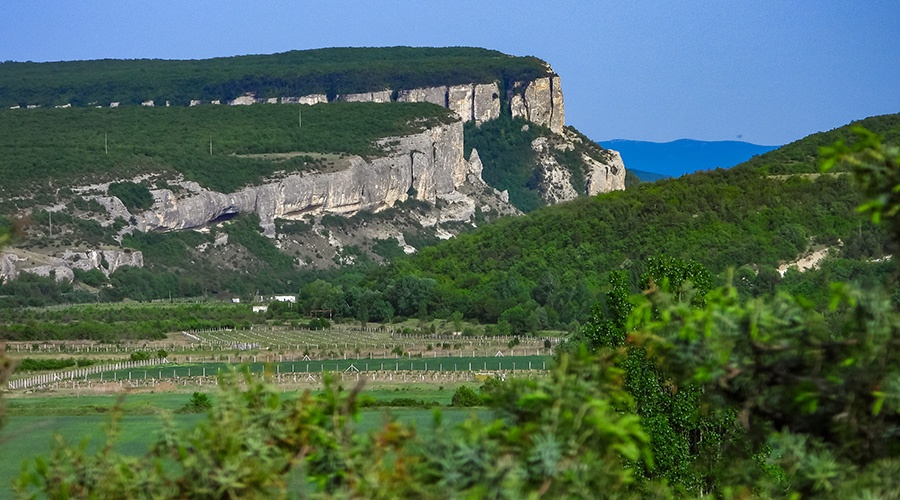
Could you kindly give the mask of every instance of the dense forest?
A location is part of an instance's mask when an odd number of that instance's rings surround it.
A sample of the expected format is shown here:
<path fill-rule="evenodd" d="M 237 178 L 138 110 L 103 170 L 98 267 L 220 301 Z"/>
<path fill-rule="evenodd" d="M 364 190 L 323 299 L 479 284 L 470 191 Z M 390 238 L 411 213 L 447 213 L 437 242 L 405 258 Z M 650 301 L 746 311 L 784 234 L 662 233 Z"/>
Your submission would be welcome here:
<path fill-rule="evenodd" d="M 41 63 L 8 61 L 0 65 L 0 107 L 39 105 L 107 106 L 112 102 L 120 102 L 124 105 L 136 105 L 149 100 L 186 107 L 191 100 L 231 100 L 250 91 L 260 97 L 302 96 L 312 94 L 324 94 L 332 98 L 338 94 L 474 83 L 529 81 L 551 73 L 545 62 L 533 57 L 515 57 L 492 50 L 462 47 L 440 48 L 393 47 L 389 48 L 335 48 L 287 52 L 278 54 L 237 56 L 202 60 L 102 60 Z"/>

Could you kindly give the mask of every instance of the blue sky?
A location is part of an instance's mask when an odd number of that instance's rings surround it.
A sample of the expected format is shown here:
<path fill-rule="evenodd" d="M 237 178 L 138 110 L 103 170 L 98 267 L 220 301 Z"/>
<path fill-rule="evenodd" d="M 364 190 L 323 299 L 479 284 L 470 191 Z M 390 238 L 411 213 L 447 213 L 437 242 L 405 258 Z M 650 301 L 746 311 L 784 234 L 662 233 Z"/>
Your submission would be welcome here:
<path fill-rule="evenodd" d="M 190 59 L 338 46 L 481 46 L 517 55 L 533 55 L 548 61 L 562 78 L 567 122 L 595 140 L 621 138 L 662 142 L 682 138 L 709 140 L 740 140 L 769 145 L 781 144 L 872 115 L 900 112 L 900 5 L 897 0 L 843 0 L 593 1 L 557 0 L 500 2 L 468 0 L 273 1 L 269 2 L 184 0 L 106 1 L 6 0 L 0 22 L 0 60 L 37 61 L 110 58 Z"/>

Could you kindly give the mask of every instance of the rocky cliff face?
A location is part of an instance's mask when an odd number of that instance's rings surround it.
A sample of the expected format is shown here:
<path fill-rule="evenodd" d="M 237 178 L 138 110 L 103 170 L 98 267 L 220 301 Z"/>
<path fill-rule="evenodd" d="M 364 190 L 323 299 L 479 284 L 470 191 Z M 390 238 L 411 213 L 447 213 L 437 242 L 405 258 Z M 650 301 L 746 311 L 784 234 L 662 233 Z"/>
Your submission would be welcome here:
<path fill-rule="evenodd" d="M 478 124 L 498 118 L 501 110 L 500 92 L 498 83 L 492 83 L 434 87 L 398 91 L 397 102 L 427 102 L 443 106 L 454 111 L 464 122 L 473 121 Z"/>
<path fill-rule="evenodd" d="M 555 75 L 551 77 L 544 77 L 528 82 L 516 82 L 510 90 L 508 98 L 510 105 L 510 110 L 513 117 L 521 117 L 534 123 L 548 127 L 557 134 L 561 134 L 565 125 L 563 96 L 559 77 Z"/>
<path fill-rule="evenodd" d="M 501 100 L 505 98 L 508 109 L 513 117 L 521 117 L 532 122 L 549 128 L 556 133 L 562 133 L 565 124 L 563 95 L 559 76 L 553 75 L 529 81 L 515 82 L 503 97 L 498 82 L 477 83 L 396 90 L 396 102 L 428 102 L 453 110 L 464 122 L 473 121 L 478 124 L 498 118 L 501 112 Z M 310 105 L 330 102 L 324 93 L 297 97 L 286 96 L 279 98 L 260 99 L 253 93 L 247 93 L 225 103 L 231 105 L 248 105 L 260 103 L 305 104 Z M 390 88 L 377 91 L 336 95 L 334 101 L 387 103 L 394 101 L 394 93 Z M 191 106 L 199 105 L 201 101 L 191 101 Z M 212 104 L 220 104 L 221 100 L 214 100 Z"/>
<path fill-rule="evenodd" d="M 590 143 L 586 144 L 582 137 L 564 128 L 563 133 L 550 137 L 540 137 L 532 142 L 531 147 L 535 154 L 537 162 L 536 176 L 539 182 L 539 187 L 542 198 L 549 205 L 573 199 L 581 195 L 592 196 L 605 192 L 624 189 L 626 172 L 619 153 L 611 150 L 603 150 Z M 564 166 L 559 163 L 556 153 L 574 151 L 580 156 L 580 165 L 570 165 Z M 582 176 L 584 185 L 579 191 L 573 181 L 573 169 Z"/>
<path fill-rule="evenodd" d="M 399 90 L 395 94 L 390 90 L 335 96 L 335 100 L 354 102 L 389 102 L 394 96 L 398 102 L 427 102 L 447 107 L 459 115 L 460 121 L 430 129 L 418 134 L 384 139 L 379 144 L 387 149 L 383 157 L 367 160 L 353 156 L 340 168 L 324 172 L 294 173 L 231 193 L 219 193 L 189 182 L 182 182 L 179 195 L 168 189 L 153 189 L 154 206 L 144 213 L 130 214 L 116 198 L 95 196 L 113 216 L 137 221 L 133 228 L 142 231 L 167 231 L 197 228 L 240 214 L 257 213 L 266 236 L 276 236 L 276 219 L 294 220 L 329 213 L 349 216 L 361 211 L 378 212 L 410 197 L 431 203 L 453 196 L 474 170 L 481 170 L 476 151 L 477 168 L 463 158 L 463 123 L 472 121 L 478 124 L 498 118 L 502 109 L 499 83 L 493 82 Z M 586 195 L 624 188 L 625 170 L 620 157 L 611 151 L 602 156 L 582 154 L 584 187 L 574 185 L 571 171 L 559 164 L 554 151 L 572 149 L 581 139 L 565 129 L 563 94 L 558 75 L 513 84 L 504 97 L 511 115 L 549 128 L 558 136 L 550 140 L 537 141 L 532 145 L 537 157 L 537 175 L 544 202 L 551 204 Z M 281 103 L 317 104 L 329 101 L 325 94 L 299 97 L 281 97 Z M 248 94 L 228 103 L 234 105 L 247 105 L 266 101 Z"/>
<path fill-rule="evenodd" d="M 57 282 L 73 282 L 75 269 L 86 271 L 97 269 L 107 276 L 122 267 L 143 267 L 143 254 L 139 251 L 129 249 L 119 250 L 91 250 L 80 252 L 65 250 L 61 258 L 37 254 L 29 251 L 17 249 L 9 249 L 4 253 L 0 255 L 0 283 L 15 279 L 23 272 L 43 276 L 53 276 Z"/>
<path fill-rule="evenodd" d="M 267 183 L 246 188 L 234 193 L 220 193 L 205 189 L 194 183 L 182 183 L 189 192 L 187 196 L 177 195 L 167 189 L 152 190 L 155 201 L 151 210 L 135 215 L 138 229 L 142 231 L 163 230 L 178 230 L 199 227 L 240 213 L 257 213 L 266 235 L 275 236 L 275 219 L 298 219 L 308 215 L 334 214 L 351 215 L 360 211 L 378 212 L 412 196 L 418 200 L 435 203 L 438 197 L 455 191 L 465 180 L 472 167 L 463 157 L 463 129 L 460 121 L 436 127 L 411 136 L 388 138 L 381 141 L 381 146 L 391 146 L 384 156 L 367 161 L 359 157 L 351 157 L 347 166 L 339 171 L 316 173 L 295 173 Z"/>
<path fill-rule="evenodd" d="M 599 161 L 587 155 L 583 155 L 583 161 L 590 167 L 590 171 L 586 179 L 587 183 L 587 196 L 593 196 L 601 193 L 625 189 L 625 168 L 620 154 L 616 151 L 608 149 L 604 151 L 604 161 Z"/>

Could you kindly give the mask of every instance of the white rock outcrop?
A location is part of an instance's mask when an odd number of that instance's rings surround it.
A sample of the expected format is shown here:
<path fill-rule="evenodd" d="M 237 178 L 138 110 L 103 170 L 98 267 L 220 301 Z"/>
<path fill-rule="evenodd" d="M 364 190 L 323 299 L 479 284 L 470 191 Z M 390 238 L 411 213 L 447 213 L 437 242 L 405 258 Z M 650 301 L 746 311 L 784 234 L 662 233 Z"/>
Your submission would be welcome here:
<path fill-rule="evenodd" d="M 66 250 L 61 258 L 33 254 L 27 251 L 12 249 L 8 252 L 0 255 L 0 282 L 4 282 L 18 278 L 22 272 L 43 276 L 53 276 L 57 282 L 73 282 L 75 269 L 87 271 L 97 269 L 107 276 L 121 267 L 144 267 L 142 252 L 130 249 L 118 250 L 91 250 L 82 252 Z"/>
<path fill-rule="evenodd" d="M 466 178 L 471 166 L 463 157 L 463 122 L 457 122 L 438 126 L 410 136 L 383 139 L 380 143 L 385 147 L 390 143 L 390 149 L 384 156 L 367 161 L 359 157 L 351 157 L 347 168 L 335 172 L 313 173 L 304 172 L 287 175 L 280 179 L 245 188 L 233 193 L 221 193 L 205 189 L 195 184 L 188 186 L 189 194 L 180 196 L 167 189 L 152 190 L 155 201 L 151 210 L 136 215 L 137 229 L 145 232 L 155 230 L 178 230 L 198 227 L 241 213 L 257 213 L 266 236 L 275 236 L 275 218 L 296 219 L 309 214 L 333 213 L 350 215 L 361 210 L 379 211 L 407 198 L 413 192 L 415 198 L 433 203 L 439 195 L 453 192 Z"/>
<path fill-rule="evenodd" d="M 427 102 L 445 107 L 448 107 L 448 86 L 439 86 L 435 87 L 420 88 L 408 90 L 402 90 L 398 91 L 397 102 Z"/>
<path fill-rule="evenodd" d="M 458 85 L 447 87 L 438 87 L 427 89 L 417 89 L 406 91 L 405 99 L 409 101 L 424 101 L 442 105 L 455 112 L 464 122 L 473 121 L 479 124 L 498 118 L 500 114 L 501 104 L 499 92 L 499 86 L 497 82 L 481 83 Z M 426 95 L 431 92 L 431 100 L 413 98 L 421 95 Z M 434 92 L 445 90 L 446 94 L 441 100 Z"/>
<path fill-rule="evenodd" d="M 74 272 L 69 268 L 65 266 L 59 266 L 45 265 L 22 269 L 22 272 L 47 277 L 53 277 L 56 282 L 72 282 L 74 279 Z"/>
<path fill-rule="evenodd" d="M 244 105 L 250 105 L 254 104 L 259 101 L 256 97 L 254 93 L 245 93 L 245 94 L 234 99 L 228 102 L 228 104 L 233 106 Z"/>
<path fill-rule="evenodd" d="M 564 129 L 562 134 L 551 137 L 539 137 L 532 142 L 531 146 L 538 164 L 537 175 L 538 183 L 542 198 L 549 205 L 573 199 L 581 195 L 593 196 L 605 192 L 625 189 L 625 168 L 619 152 L 611 150 L 602 150 L 593 157 L 585 153 L 581 153 L 582 173 L 584 180 L 584 193 L 579 193 L 572 184 L 572 174 L 569 169 L 560 165 L 554 154 L 555 151 L 570 151 L 575 149 L 575 144 L 582 142 L 582 138 Z"/>
<path fill-rule="evenodd" d="M 325 94 L 311 94 L 299 97 L 281 97 L 281 104 L 299 104 L 312 105 L 329 102 Z"/>
<path fill-rule="evenodd" d="M 601 193 L 625 189 L 625 168 L 620 153 L 617 151 L 607 149 L 603 151 L 605 155 L 605 164 L 586 155 L 583 155 L 583 160 L 590 168 L 590 172 L 586 178 L 587 192 L 587 196 L 593 196 Z"/>
<path fill-rule="evenodd" d="M 471 120 L 473 116 L 474 100 L 474 90 L 473 85 L 456 85 L 448 87 L 448 102 L 447 107 L 458 115 L 464 122 Z"/>
<path fill-rule="evenodd" d="M 92 250 L 83 252 L 79 252 L 68 250 L 64 252 L 62 259 L 66 266 L 72 269 L 78 269 L 88 271 L 94 269 L 98 269 L 103 272 L 107 276 L 122 267 L 143 267 L 144 265 L 142 252 L 129 249 L 124 250 Z"/>
<path fill-rule="evenodd" d="M 0 284 L 8 282 L 8 281 L 17 279 L 19 274 L 15 263 L 19 260 L 17 255 L 10 253 L 0 254 Z"/>
<path fill-rule="evenodd" d="M 392 92 L 390 89 L 385 89 L 380 91 L 359 93 L 343 94 L 337 95 L 335 99 L 337 101 L 350 102 L 364 102 L 387 103 L 391 102 Z"/>
<path fill-rule="evenodd" d="M 561 134 L 565 128 L 564 103 L 560 80 L 557 75 L 538 78 L 529 82 L 516 82 L 510 90 L 508 97 L 512 117 L 521 117 L 534 123 L 548 127 L 557 134 Z"/>
<path fill-rule="evenodd" d="M 473 91 L 473 112 L 472 119 L 479 125 L 487 121 L 493 120 L 499 117 L 500 113 L 500 102 L 499 87 L 497 82 L 486 84 L 475 84 Z"/>

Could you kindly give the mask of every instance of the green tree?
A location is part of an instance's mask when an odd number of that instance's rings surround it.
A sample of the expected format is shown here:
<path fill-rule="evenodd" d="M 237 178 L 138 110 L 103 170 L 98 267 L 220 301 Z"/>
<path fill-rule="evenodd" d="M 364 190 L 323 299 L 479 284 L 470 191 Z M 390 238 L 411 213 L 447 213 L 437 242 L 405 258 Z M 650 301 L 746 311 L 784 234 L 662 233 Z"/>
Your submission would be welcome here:
<path fill-rule="evenodd" d="M 727 418 L 719 419 L 706 417 L 700 413 L 698 403 L 699 391 L 695 385 L 673 385 L 667 374 L 657 366 L 658 360 L 654 352 L 629 340 L 636 327 L 630 323 L 634 304 L 624 270 L 611 273 L 605 304 L 598 304 L 594 308 L 592 317 L 575 338 L 575 342 L 584 342 L 594 351 L 609 349 L 623 350 L 619 363 L 625 374 L 625 387 L 632 396 L 634 406 L 627 410 L 641 416 L 641 425 L 649 437 L 656 467 L 651 470 L 638 465 L 637 472 L 645 482 L 662 477 L 677 490 L 692 495 L 707 493 L 712 472 L 711 467 L 718 447 L 729 432 Z M 677 259 L 664 255 L 648 259 L 639 282 L 644 290 L 666 290 L 698 307 L 702 306 L 711 283 L 710 273 L 699 263 Z"/>
<path fill-rule="evenodd" d="M 480 397 L 473 390 L 464 385 L 457 388 L 452 397 L 451 404 L 456 407 L 466 407 L 479 406 L 482 402 Z"/>

